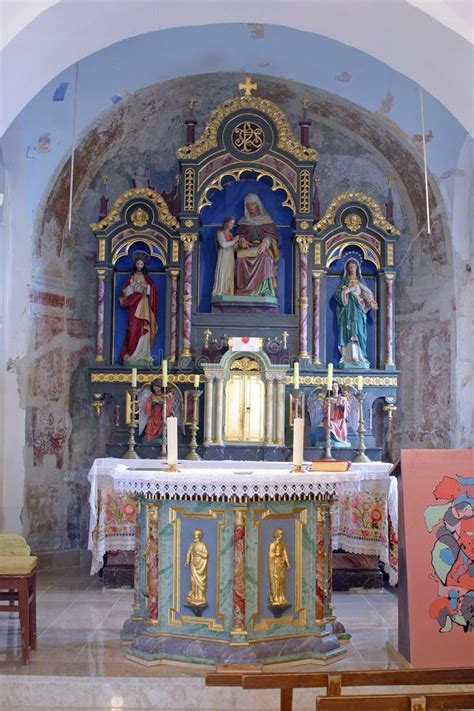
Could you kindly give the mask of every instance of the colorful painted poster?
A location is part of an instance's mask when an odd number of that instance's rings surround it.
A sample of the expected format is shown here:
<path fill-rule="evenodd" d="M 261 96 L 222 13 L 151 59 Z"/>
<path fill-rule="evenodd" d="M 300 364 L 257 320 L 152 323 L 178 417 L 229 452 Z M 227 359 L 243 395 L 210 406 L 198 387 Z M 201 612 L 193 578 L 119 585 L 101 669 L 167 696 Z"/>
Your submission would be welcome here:
<path fill-rule="evenodd" d="M 401 499 L 400 556 L 399 649 L 414 667 L 453 667 L 474 665 L 474 450 L 404 450 L 401 456 L 402 494 Z"/>

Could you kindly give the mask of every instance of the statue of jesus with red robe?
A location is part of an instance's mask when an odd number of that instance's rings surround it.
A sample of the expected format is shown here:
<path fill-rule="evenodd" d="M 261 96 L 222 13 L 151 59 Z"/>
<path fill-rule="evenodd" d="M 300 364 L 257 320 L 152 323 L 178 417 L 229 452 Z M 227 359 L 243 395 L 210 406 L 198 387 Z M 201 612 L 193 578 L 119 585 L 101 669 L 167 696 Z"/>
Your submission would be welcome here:
<path fill-rule="evenodd" d="M 119 298 L 121 306 L 127 309 L 127 328 L 119 362 L 129 364 L 139 361 L 149 362 L 151 358 L 151 350 L 157 331 L 157 288 L 152 278 L 148 274 L 141 253 L 135 253 L 132 274 L 126 280 Z"/>

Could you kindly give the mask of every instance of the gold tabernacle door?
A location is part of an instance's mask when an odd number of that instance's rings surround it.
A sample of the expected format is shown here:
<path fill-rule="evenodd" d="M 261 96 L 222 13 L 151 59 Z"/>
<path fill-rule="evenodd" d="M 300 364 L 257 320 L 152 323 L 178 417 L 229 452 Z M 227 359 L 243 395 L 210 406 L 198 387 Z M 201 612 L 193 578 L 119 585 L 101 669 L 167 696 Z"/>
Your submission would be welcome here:
<path fill-rule="evenodd" d="M 226 397 L 224 435 L 226 441 L 233 442 L 264 442 L 264 403 L 265 389 L 260 372 L 251 372 L 232 372 L 226 386 Z"/>

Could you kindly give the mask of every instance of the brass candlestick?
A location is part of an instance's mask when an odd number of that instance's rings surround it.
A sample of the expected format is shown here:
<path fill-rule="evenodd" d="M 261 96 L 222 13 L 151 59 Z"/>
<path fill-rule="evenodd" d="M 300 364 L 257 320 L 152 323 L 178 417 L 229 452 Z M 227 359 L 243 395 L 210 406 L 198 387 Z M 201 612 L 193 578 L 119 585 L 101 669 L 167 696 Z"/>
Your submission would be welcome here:
<path fill-rule="evenodd" d="M 371 461 L 369 457 L 365 453 L 366 448 L 364 435 L 366 431 L 364 423 L 363 406 L 363 401 L 366 394 L 363 390 L 359 390 L 354 394 L 358 401 L 358 439 L 357 454 L 353 461 L 357 463 L 366 463 Z"/>
<path fill-rule="evenodd" d="M 128 424 L 129 428 L 128 449 L 122 458 L 129 459 L 135 459 L 140 458 L 138 454 L 135 450 L 136 443 L 135 436 L 135 431 L 137 424 L 138 409 L 137 394 L 138 389 L 135 386 L 130 389 L 131 398 L 129 414 L 129 422 Z"/>
<path fill-rule="evenodd" d="M 163 418 L 162 433 L 161 452 L 161 456 L 167 458 L 167 396 L 168 398 L 166 385 L 165 387 L 162 387 L 163 395 L 163 404 L 162 408 Z"/>
<path fill-rule="evenodd" d="M 334 458 L 332 457 L 331 444 L 331 439 L 330 435 L 331 431 L 331 422 L 332 404 L 335 402 L 336 398 L 332 396 L 332 391 L 328 390 L 324 399 L 324 401 L 326 404 L 326 412 L 324 432 L 325 436 L 325 452 L 323 460 L 328 461 L 334 461 Z"/>
<path fill-rule="evenodd" d="M 201 459 L 200 455 L 197 452 L 197 433 L 199 429 L 199 398 L 201 395 L 201 389 L 195 389 L 191 392 L 193 399 L 193 416 L 192 423 L 190 427 L 191 431 L 191 437 L 188 454 L 186 455 L 186 459 L 196 461 Z"/>

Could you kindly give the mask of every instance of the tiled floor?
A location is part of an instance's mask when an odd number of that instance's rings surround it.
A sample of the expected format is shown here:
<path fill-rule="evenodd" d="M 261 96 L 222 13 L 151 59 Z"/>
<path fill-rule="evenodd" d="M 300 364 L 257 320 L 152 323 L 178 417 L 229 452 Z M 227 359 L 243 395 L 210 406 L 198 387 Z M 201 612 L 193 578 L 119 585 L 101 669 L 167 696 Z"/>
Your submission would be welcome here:
<path fill-rule="evenodd" d="M 171 708 L 175 711 L 194 708 L 194 699 L 200 694 L 199 711 L 205 711 L 209 700 L 215 698 L 216 691 L 204 687 L 205 670 L 191 670 L 169 666 L 145 667 L 126 660 L 118 636 L 123 623 L 131 612 L 132 590 L 104 590 L 96 577 L 90 577 L 87 566 L 67 569 L 47 570 L 38 574 L 38 600 L 37 604 L 38 648 L 31 655 L 31 663 L 27 666 L 21 664 L 18 616 L 4 613 L 0 617 L 0 708 L 15 711 L 38 711 L 80 708 L 84 711 L 101 708 L 110 711 L 130 711 L 134 708 Z M 397 598 L 389 591 L 369 593 L 336 593 L 333 597 L 336 615 L 352 636 L 345 658 L 323 669 L 361 669 L 394 667 L 399 666 L 387 649 L 387 642 L 397 647 Z M 251 709 L 262 708 L 272 711 L 272 704 L 278 700 L 274 692 L 249 692 L 240 690 L 246 704 L 250 694 L 261 694 L 250 703 Z M 241 709 L 242 697 L 232 696 L 236 691 L 228 690 L 226 708 Z M 314 671 L 322 668 L 306 664 L 291 669 L 301 671 Z M 301 704 L 300 708 L 314 708 L 314 696 Z M 162 706 L 156 703 L 167 696 Z M 225 711 L 224 706 L 215 706 L 221 711 Z"/>
<path fill-rule="evenodd" d="M 98 578 L 90 576 L 87 568 L 46 571 L 38 574 L 38 599 L 37 603 L 38 649 L 31 653 L 31 663 L 26 667 L 19 662 L 20 645 L 18 615 L 3 613 L 0 617 L 0 673 L 24 675 L 109 676 L 131 677 L 152 676 L 203 676 L 205 672 L 183 670 L 172 667 L 143 667 L 125 659 L 118 635 L 124 621 L 131 614 L 132 590 L 104 590 Z M 352 635 L 346 658 L 332 665 L 331 669 L 363 668 L 397 666 L 386 650 L 387 641 L 397 647 L 397 598 L 389 591 L 366 593 L 335 593 L 333 597 L 337 617 Z"/>

